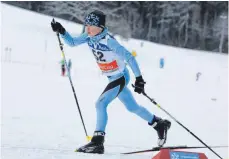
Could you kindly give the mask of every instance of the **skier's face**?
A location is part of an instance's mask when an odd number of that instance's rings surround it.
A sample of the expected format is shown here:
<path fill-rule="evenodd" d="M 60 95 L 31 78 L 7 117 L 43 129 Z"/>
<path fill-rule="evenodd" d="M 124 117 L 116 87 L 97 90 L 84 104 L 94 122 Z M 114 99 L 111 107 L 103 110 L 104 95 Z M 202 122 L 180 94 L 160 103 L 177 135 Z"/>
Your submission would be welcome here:
<path fill-rule="evenodd" d="M 96 35 L 100 33 L 102 30 L 102 28 L 96 26 L 92 26 L 88 25 L 86 26 L 86 30 L 89 36 L 91 36 L 91 37 Z"/>

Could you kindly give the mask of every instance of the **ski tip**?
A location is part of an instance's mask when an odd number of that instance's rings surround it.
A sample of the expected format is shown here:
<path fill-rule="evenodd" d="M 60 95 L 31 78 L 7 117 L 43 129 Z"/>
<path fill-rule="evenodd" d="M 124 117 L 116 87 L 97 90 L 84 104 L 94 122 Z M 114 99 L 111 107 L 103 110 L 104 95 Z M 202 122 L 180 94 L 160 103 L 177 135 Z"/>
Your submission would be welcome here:
<path fill-rule="evenodd" d="M 76 148 L 74 152 L 78 152 L 78 148 L 77 150 Z"/>

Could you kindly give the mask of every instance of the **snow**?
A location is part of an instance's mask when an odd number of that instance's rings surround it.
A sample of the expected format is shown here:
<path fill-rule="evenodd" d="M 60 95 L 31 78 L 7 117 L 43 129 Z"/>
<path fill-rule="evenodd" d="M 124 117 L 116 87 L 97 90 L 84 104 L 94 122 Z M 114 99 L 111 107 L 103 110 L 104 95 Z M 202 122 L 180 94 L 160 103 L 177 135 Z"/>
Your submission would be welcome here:
<path fill-rule="evenodd" d="M 47 16 L 2 4 L 1 9 L 1 36 L 1 93 L 1 151 L 2 159 L 59 159 L 66 158 L 71 159 L 79 158 L 86 159 L 90 158 L 97 159 L 107 158 L 152 159 L 153 153 L 125 156 L 118 153 L 151 148 L 157 144 L 156 132 L 144 121 L 127 111 L 118 99 L 114 100 L 108 108 L 109 119 L 106 131 L 106 155 L 94 155 L 75 153 L 74 149 L 86 143 L 86 139 L 77 108 L 68 78 L 60 76 L 60 64 L 61 56 L 56 35 L 52 31 L 50 25 L 52 17 Z M 117 37 L 128 49 L 137 51 L 137 59 L 146 81 L 146 91 L 148 95 L 153 97 L 160 105 L 209 145 L 227 145 L 228 137 L 228 94 L 227 90 L 228 84 L 228 56 L 222 54 L 197 51 L 172 47 L 133 39 L 126 41 Z M 78 47 L 70 47 L 64 44 L 64 49 L 67 59 L 72 58 L 72 79 L 88 133 L 92 136 L 95 126 L 95 102 L 107 84 L 107 78 L 102 76 L 89 49 L 86 44 Z M 172 120 L 172 126 L 169 131 L 167 145 L 177 145 L 202 146 L 202 144 L 143 96 L 135 93 L 129 85 L 137 101 L 149 110 L 157 115 Z M 64 25 L 66 29 L 75 35 L 81 34 L 82 26 L 56 18 L 55 19 Z M 211 159 L 217 158 L 209 149 L 192 150 L 193 151 L 203 152 Z M 224 158 L 228 158 L 228 149 L 213 149 Z M 159 60 L 163 56 L 165 60 L 165 69 L 159 69 Z M 196 81 L 197 72 L 201 72 L 200 79 Z M 135 82 L 134 77 L 131 73 L 131 83 Z M 144 42 L 143 48 L 140 43 Z"/>

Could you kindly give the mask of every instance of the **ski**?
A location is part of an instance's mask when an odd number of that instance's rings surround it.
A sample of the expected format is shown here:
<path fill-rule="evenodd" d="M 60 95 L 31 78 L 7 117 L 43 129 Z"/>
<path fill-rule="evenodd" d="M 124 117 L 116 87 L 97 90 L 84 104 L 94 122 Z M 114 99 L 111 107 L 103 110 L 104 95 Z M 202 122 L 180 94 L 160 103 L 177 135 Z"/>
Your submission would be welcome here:
<path fill-rule="evenodd" d="M 121 153 L 109 153 L 105 152 L 104 154 L 97 154 L 100 155 L 116 155 L 118 154 L 123 155 L 136 154 L 141 153 L 152 152 L 159 151 L 165 149 L 173 150 L 184 149 L 199 149 L 208 148 L 204 146 L 191 146 L 181 145 L 179 146 L 174 146 L 158 147 L 154 147 L 151 149 L 142 150 L 129 152 Z M 228 146 L 209 146 L 212 148 L 228 148 Z M 74 151 L 78 153 L 82 153 L 84 152 L 77 152 L 77 149 Z M 94 154 L 96 153 L 83 153 L 85 154 Z"/>
<path fill-rule="evenodd" d="M 188 146 L 184 145 L 182 146 L 175 146 L 159 147 L 154 147 L 151 149 L 137 151 L 122 153 L 120 154 L 134 154 L 141 153 L 150 152 L 159 151 L 165 149 L 175 150 L 176 149 L 193 149 L 208 148 L 205 146 Z M 229 146 L 227 146 L 209 146 L 212 148 L 225 148 Z"/>

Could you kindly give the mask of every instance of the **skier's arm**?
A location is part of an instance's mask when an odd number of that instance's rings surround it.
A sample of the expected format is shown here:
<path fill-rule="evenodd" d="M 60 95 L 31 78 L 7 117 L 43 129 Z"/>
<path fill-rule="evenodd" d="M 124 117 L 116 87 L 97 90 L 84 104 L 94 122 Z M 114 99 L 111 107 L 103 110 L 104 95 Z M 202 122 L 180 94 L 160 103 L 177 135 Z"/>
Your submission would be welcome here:
<path fill-rule="evenodd" d="M 112 49 L 115 52 L 122 58 L 126 61 L 132 70 L 136 78 L 137 77 L 141 76 L 141 73 L 137 62 L 134 56 L 127 50 L 114 39 L 113 38 L 109 38 L 111 39 L 108 39 L 108 47 Z"/>
<path fill-rule="evenodd" d="M 60 33 L 62 38 L 64 39 L 65 43 L 66 43 L 70 46 L 76 46 L 81 44 L 87 42 L 88 37 L 87 33 L 82 34 L 78 37 L 73 38 L 66 30 L 59 22 L 55 22 L 53 18 L 53 21 L 51 23 L 52 30 L 57 33 Z"/>
<path fill-rule="evenodd" d="M 72 46 L 76 46 L 84 43 L 87 42 L 88 35 L 86 34 L 88 33 L 84 33 L 82 34 L 78 37 L 74 37 L 74 39 L 67 31 L 63 34 L 61 34 L 61 37 L 64 39 L 65 43 L 69 44 L 67 45 L 74 47 Z"/>

